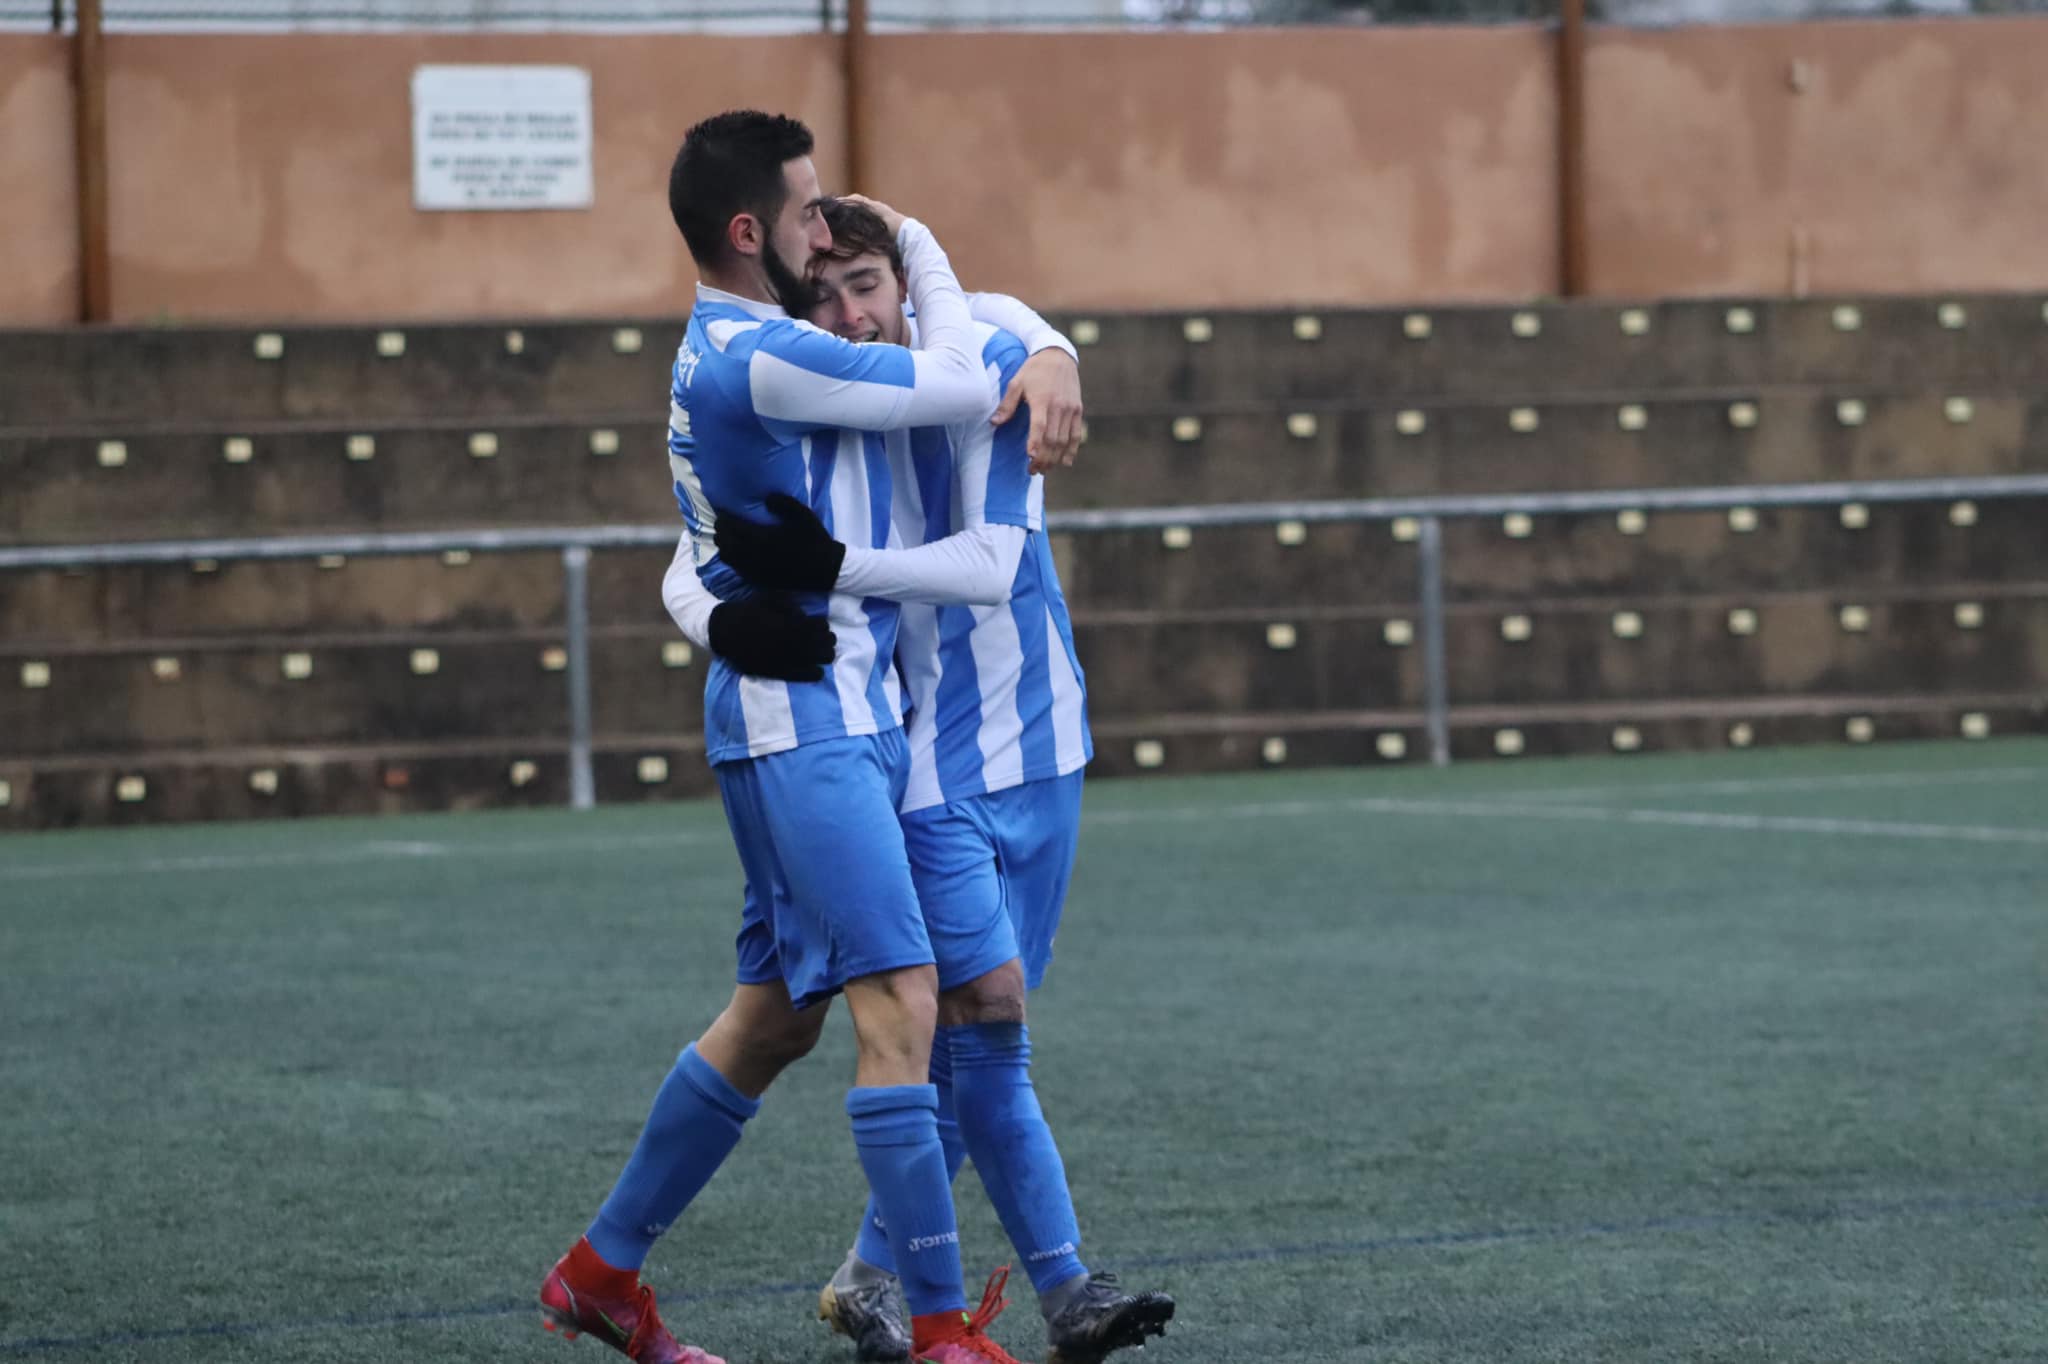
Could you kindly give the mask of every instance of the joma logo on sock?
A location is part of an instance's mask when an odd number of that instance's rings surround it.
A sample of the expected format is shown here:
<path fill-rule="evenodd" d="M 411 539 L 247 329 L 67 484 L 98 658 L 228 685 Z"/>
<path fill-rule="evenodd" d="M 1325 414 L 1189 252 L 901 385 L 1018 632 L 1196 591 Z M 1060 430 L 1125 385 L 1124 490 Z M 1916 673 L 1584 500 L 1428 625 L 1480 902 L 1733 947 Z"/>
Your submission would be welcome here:
<path fill-rule="evenodd" d="M 1073 1242 L 1065 1242 L 1055 1247 L 1030 1253 L 1025 1258 L 1030 1262 L 1039 1262 L 1073 1254 L 1078 1250 Z"/>
<path fill-rule="evenodd" d="M 908 1247 L 910 1251 L 917 1252 L 935 1249 L 945 1245 L 958 1243 L 959 1237 L 957 1231 L 928 1236 L 914 1236 L 909 1239 Z"/>

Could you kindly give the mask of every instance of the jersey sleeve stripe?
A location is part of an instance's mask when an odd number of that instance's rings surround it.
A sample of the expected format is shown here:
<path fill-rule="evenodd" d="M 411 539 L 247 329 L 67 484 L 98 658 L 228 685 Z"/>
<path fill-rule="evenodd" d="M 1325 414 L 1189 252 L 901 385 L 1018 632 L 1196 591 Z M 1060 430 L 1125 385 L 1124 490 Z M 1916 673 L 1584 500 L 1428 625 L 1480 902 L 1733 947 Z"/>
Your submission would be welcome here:
<path fill-rule="evenodd" d="M 906 385 L 820 372 L 795 364 L 766 349 L 756 351 L 749 365 L 749 380 L 754 410 L 761 417 L 775 421 L 822 425 L 819 414 L 828 411 L 834 414 L 829 424 L 876 431 L 896 424 L 912 390 Z"/>

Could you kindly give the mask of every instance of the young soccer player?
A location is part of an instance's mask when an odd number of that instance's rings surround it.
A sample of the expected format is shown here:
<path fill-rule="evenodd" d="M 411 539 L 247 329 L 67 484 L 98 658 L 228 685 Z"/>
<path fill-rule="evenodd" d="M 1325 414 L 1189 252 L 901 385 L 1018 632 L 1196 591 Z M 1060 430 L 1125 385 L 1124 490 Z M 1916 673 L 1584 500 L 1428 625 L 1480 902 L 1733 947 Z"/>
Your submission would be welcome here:
<path fill-rule="evenodd" d="M 1164 1294 L 1125 1294 L 1112 1274 L 1091 1274 L 1078 1256 L 1079 1235 L 1060 1157 L 1030 1080 L 1024 992 L 1039 985 L 1049 960 L 1078 836 L 1082 770 L 1090 755 L 1083 678 L 1043 529 L 1043 481 L 1028 469 L 1026 413 L 995 424 L 974 420 L 890 435 L 896 549 L 843 547 L 802 504 L 777 502 L 775 526 L 724 516 L 716 534 L 723 562 L 754 583 L 790 590 L 831 589 L 904 602 L 896 652 L 910 700 L 911 776 L 902 800 L 904 838 L 940 974 L 939 1031 L 931 1056 L 949 1172 L 970 1154 L 1039 1295 L 1054 1364 L 1090 1364 L 1162 1331 L 1175 1306 Z M 825 208 L 834 243 L 813 260 L 810 320 L 852 341 L 909 344 L 905 269 L 895 241 L 903 220 L 882 206 L 836 200 Z M 862 1362 L 904 1358 L 901 1299 L 883 1211 L 871 1200 L 854 1247 L 821 1296 L 821 1314 L 854 1340 Z M 688 553 L 680 551 L 663 587 L 671 611 L 687 634 L 707 644 L 710 598 Z M 982 359 L 1001 388 L 1023 363 L 1026 350 L 1013 334 L 981 325 Z M 1036 315 L 1018 305 L 992 310 L 1028 333 L 1044 327 Z"/>

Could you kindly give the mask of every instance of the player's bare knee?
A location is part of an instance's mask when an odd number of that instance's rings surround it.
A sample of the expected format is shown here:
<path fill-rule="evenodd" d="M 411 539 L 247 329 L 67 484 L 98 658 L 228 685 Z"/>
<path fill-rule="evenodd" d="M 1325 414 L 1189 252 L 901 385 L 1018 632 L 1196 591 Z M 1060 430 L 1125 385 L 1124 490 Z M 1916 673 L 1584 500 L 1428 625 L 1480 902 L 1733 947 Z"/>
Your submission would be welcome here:
<path fill-rule="evenodd" d="M 810 1052 L 819 1040 L 830 1005 L 821 1003 L 800 1011 L 794 1007 L 779 982 L 766 985 L 740 985 L 729 1003 L 699 1041 L 699 1052 L 746 1094 L 761 1093 L 781 1071 Z"/>
<path fill-rule="evenodd" d="M 803 1058 L 814 1049 L 821 1037 L 828 1010 L 821 1004 L 810 1008 L 761 1021 L 760 1026 L 747 1037 L 745 1045 L 762 1061 L 783 1068 Z"/>
<path fill-rule="evenodd" d="M 849 1005 L 857 1015 L 864 1010 L 872 1015 L 891 1013 L 917 1014 L 921 1012 L 928 1013 L 934 1008 L 938 994 L 936 969 L 928 964 L 879 972 L 848 981 L 844 989 Z"/>
<path fill-rule="evenodd" d="M 938 1016 L 938 994 L 935 968 L 922 966 L 870 975 L 848 983 L 844 991 L 854 1020 L 856 1043 L 863 1057 L 893 1063 L 918 1062 L 927 1057 Z"/>
<path fill-rule="evenodd" d="M 982 1023 L 1024 1023 L 1026 1015 L 1024 975 L 1020 961 L 1013 959 L 996 969 L 941 994 L 939 1001 L 938 1023 L 942 1028 Z"/>

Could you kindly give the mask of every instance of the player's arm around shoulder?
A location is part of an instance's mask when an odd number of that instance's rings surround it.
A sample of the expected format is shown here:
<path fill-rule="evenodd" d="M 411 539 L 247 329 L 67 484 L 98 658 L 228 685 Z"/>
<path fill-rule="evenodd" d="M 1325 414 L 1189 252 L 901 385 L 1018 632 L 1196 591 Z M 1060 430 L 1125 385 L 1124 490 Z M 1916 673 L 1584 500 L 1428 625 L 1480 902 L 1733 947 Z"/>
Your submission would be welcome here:
<path fill-rule="evenodd" d="M 1013 369 L 1005 367 L 1001 398 L 990 420 L 999 427 L 1013 419 L 1022 407 L 1029 415 L 1023 444 L 1032 474 L 1072 466 L 1086 437 L 1085 412 L 1079 364 L 1070 342 L 1055 332 L 1050 333 L 1057 343 L 1036 347 Z"/>
<path fill-rule="evenodd" d="M 914 302 L 923 325 L 920 349 L 877 343 L 856 344 L 794 319 L 778 319 L 762 327 L 749 359 L 749 382 L 755 411 L 766 419 L 802 426 L 878 431 L 944 425 L 987 412 L 996 399 L 978 352 L 965 299 L 942 251 L 926 229 L 914 220 L 906 220 L 899 236 Z"/>

